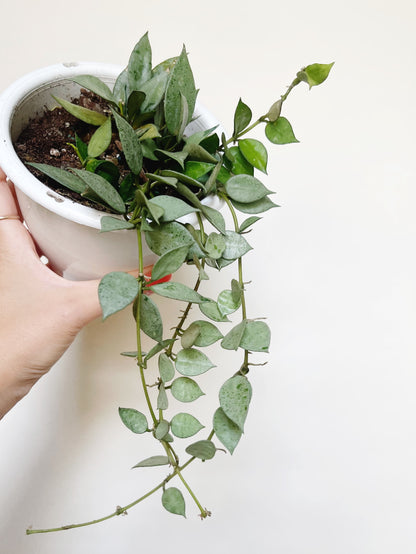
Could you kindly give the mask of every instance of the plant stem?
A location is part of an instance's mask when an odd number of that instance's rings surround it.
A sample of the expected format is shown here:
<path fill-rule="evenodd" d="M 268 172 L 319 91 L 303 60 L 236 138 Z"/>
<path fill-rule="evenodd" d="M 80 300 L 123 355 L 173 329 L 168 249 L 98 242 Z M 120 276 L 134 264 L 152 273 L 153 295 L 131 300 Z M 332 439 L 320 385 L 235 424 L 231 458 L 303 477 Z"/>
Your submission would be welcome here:
<path fill-rule="evenodd" d="M 176 472 L 182 482 L 186 488 L 188 492 L 198 507 L 200 511 L 200 516 L 201 518 L 205 518 L 209 515 L 207 511 L 204 509 L 196 496 L 182 475 L 182 474 L 179 468 L 178 469 L 177 467 Z"/>
<path fill-rule="evenodd" d="M 234 136 L 229 139 L 225 142 L 225 146 L 228 146 L 230 143 L 235 142 L 240 138 L 252 130 L 260 124 L 268 121 L 268 116 L 267 114 L 260 117 L 252 124 L 248 127 L 244 129 L 234 137 Z M 281 95 L 280 99 L 282 104 L 286 100 L 293 88 L 302 82 L 297 76 L 292 82 L 288 88 L 285 94 Z"/>
<path fill-rule="evenodd" d="M 281 96 L 281 99 L 282 103 L 286 100 L 288 96 L 294 87 L 301 83 L 301 81 L 299 78 L 295 78 L 292 82 L 290 86 L 288 88 L 285 94 Z"/>
<path fill-rule="evenodd" d="M 26 529 L 26 535 L 36 534 L 57 532 L 71 529 L 84 527 L 103 522 L 117 516 L 123 515 L 130 509 L 143 501 L 162 488 L 177 475 L 182 479 L 181 472 L 191 463 L 197 458 L 191 457 L 188 461 L 181 466 L 177 466 L 165 479 L 148 492 L 139 498 L 124 506 L 118 506 L 115 511 L 101 518 L 77 524 L 71 524 L 53 528 L 41 529 Z M 209 515 L 207 511 L 201 508 L 201 516 L 205 517 Z M 199 502 L 197 507 L 200 507 Z"/>
<path fill-rule="evenodd" d="M 172 341 L 166 353 L 170 357 L 172 354 L 173 346 L 187 318 L 192 307 L 192 302 L 189 302 L 185 309 L 178 325 L 175 329 L 174 333 L 172 337 Z M 202 218 L 198 212 L 197 214 L 199 223 L 202 237 L 205 237 Z M 200 286 L 201 282 L 201 278 L 199 276 L 194 287 L 194 291 L 197 292 Z M 203 269 L 205 265 L 204 260 L 200 263 Z"/>
<path fill-rule="evenodd" d="M 137 228 L 137 235 L 139 259 L 139 291 L 136 300 L 136 331 L 137 353 L 137 362 L 139 369 L 142 386 L 147 405 L 154 425 L 157 425 L 157 420 L 149 395 L 144 373 L 141 339 L 141 323 L 140 319 L 141 315 L 141 306 L 143 290 L 143 250 L 141 230 L 141 224 Z"/>
<path fill-rule="evenodd" d="M 88 526 L 103 522 L 116 516 L 118 516 L 126 513 L 127 510 L 133 507 L 150 496 L 158 490 L 162 488 L 169 480 L 175 476 L 175 473 L 171 473 L 167 478 L 154 488 L 150 491 L 138 499 L 123 507 L 119 507 L 112 513 L 108 515 L 101 518 L 77 524 L 63 525 L 65 526 L 60 527 L 44 529 L 27 529 L 26 532 L 27 535 L 44 533 L 48 533 L 66 530 Z"/>
<path fill-rule="evenodd" d="M 226 141 L 225 145 L 227 146 L 231 143 L 236 141 L 237 140 L 242 136 L 246 134 L 252 130 L 256 127 L 261 123 L 265 121 L 263 116 L 262 116 L 251 125 L 239 133 L 236 137 L 232 137 Z"/>
<path fill-rule="evenodd" d="M 243 267 L 242 260 L 241 256 L 238 260 L 238 270 L 239 282 L 241 293 L 241 299 L 242 319 L 245 320 L 247 319 L 247 312 L 245 294 L 243 276 Z M 234 208 L 229 198 L 225 195 L 222 195 L 231 213 L 233 220 L 234 224 L 235 232 L 239 232 L 239 225 L 237 216 Z M 244 350 L 244 358 L 243 367 L 246 368 L 248 367 L 248 358 L 249 352 L 246 350 Z"/>

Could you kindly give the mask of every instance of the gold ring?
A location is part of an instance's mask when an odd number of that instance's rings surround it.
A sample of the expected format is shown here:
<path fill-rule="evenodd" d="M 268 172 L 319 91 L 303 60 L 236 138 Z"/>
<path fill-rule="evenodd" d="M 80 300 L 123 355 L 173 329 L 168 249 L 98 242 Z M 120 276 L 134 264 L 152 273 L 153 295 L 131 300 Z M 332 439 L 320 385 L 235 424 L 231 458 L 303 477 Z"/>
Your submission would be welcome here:
<path fill-rule="evenodd" d="M 13 219 L 16 220 L 20 220 L 20 216 L 16 215 L 6 215 L 4 216 L 0 216 L 0 221 L 3 220 Z"/>

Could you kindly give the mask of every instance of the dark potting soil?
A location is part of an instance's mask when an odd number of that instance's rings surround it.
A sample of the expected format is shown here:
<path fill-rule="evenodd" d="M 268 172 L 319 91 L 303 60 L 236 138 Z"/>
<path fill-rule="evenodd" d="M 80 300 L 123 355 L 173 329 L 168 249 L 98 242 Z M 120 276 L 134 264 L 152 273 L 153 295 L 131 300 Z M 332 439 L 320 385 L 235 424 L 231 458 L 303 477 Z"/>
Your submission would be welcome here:
<path fill-rule="evenodd" d="M 83 142 L 88 143 L 96 128 L 77 119 L 61 107 L 50 110 L 46 110 L 40 118 L 32 119 L 14 143 L 14 147 L 20 159 L 25 163 L 32 162 L 49 164 L 64 169 L 69 167 L 74 168 L 82 168 L 81 163 L 74 149 L 70 144 L 75 145 L 75 133 Z M 28 169 L 42 182 L 54 191 L 79 203 L 96 208 L 96 204 L 59 184 L 31 166 L 27 165 Z M 82 89 L 80 97 L 72 102 L 87 108 L 104 113 L 109 113 L 107 105 L 100 98 L 89 91 Z M 123 158 L 121 154 L 121 146 L 114 133 L 112 143 L 105 153 L 102 158 L 118 165 L 121 173 L 123 173 Z"/>

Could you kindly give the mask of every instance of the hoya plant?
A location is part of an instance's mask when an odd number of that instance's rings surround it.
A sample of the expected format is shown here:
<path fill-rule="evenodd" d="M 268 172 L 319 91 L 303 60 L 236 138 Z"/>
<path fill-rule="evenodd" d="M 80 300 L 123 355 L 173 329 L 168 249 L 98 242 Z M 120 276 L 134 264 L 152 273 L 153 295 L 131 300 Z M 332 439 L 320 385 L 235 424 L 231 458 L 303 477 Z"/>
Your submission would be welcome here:
<path fill-rule="evenodd" d="M 248 311 L 243 264 L 246 254 L 252 249 L 246 235 L 260 219 L 260 215 L 275 207 L 270 191 L 260 180 L 258 174 L 267 172 L 268 152 L 262 141 L 248 136 L 253 129 L 263 124 L 266 140 L 277 145 L 297 142 L 290 123 L 281 113 L 284 102 L 295 87 L 304 81 L 310 88 L 325 82 L 333 64 L 312 64 L 300 70 L 286 92 L 277 99 L 265 113 L 253 121 L 252 110 L 240 98 L 234 111 L 232 136 L 228 137 L 214 128 L 188 134 L 187 128 L 194 115 L 197 91 L 186 51 L 153 67 L 151 47 L 146 33 L 134 47 L 126 67 L 118 77 L 112 90 L 94 75 L 76 76 L 75 82 L 101 99 L 100 109 L 96 110 L 56 97 L 58 104 L 91 128 L 88 143 L 76 134 L 72 146 L 78 156 L 78 167 L 62 168 L 35 162 L 30 164 L 34 169 L 105 210 L 100 222 L 104 233 L 123 229 L 137 234 L 138 254 L 138 275 L 116 271 L 103 277 L 99 286 L 99 296 L 104 319 L 132 304 L 137 341 L 134 351 L 125 353 L 137 366 L 144 401 L 138 406 L 119 407 L 119 415 L 123 424 L 134 434 L 153 435 L 155 442 L 154 456 L 134 461 L 136 470 L 153 466 L 166 466 L 166 476 L 141 497 L 100 519 L 51 529 L 27 529 L 28 534 L 49 532 L 89 525 L 122 514 L 151 495 L 159 492 L 163 508 L 174 514 L 185 515 L 186 496 L 196 506 L 201 519 L 210 515 L 184 474 L 191 462 L 211 460 L 220 449 L 233 453 L 242 436 L 252 394 L 249 373 L 254 363 L 252 353 L 267 354 L 270 343 L 270 330 L 264 319 Z M 235 351 L 235 361 L 217 373 L 224 381 L 214 398 L 211 421 L 199 421 L 198 400 L 204 393 L 199 377 L 222 363 L 220 359 L 211 360 L 206 349 L 217 342 L 227 351 Z M 217 272 L 232 264 L 236 272 L 228 287 L 213 298 L 204 293 L 204 281 L 214 280 Z M 178 305 L 179 321 L 173 330 L 166 329 L 157 302 L 158 295 L 172 300 Z M 195 269 L 195 284 L 193 288 L 168 277 L 185 264 Z M 143 240 L 158 257 L 149 279 L 144 275 Z M 121 154 L 111 162 L 104 154 L 115 140 Z M 221 209 L 214 209 L 205 201 L 214 194 L 221 200 Z M 194 213 L 195 224 L 183 223 L 181 217 Z M 151 339 L 151 347 L 145 352 L 143 348 L 143 334 Z M 184 408 L 172 414 L 172 398 Z M 149 369 L 157 370 L 156 381 Z M 226 219 L 232 222 L 228 229 Z"/>

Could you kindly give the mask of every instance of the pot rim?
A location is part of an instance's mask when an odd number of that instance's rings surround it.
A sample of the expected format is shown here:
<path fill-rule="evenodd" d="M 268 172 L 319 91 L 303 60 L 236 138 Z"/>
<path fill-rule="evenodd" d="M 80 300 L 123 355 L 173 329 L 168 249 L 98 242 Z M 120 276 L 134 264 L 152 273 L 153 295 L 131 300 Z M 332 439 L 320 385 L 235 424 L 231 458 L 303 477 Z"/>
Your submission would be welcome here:
<path fill-rule="evenodd" d="M 11 124 L 17 107 L 31 94 L 37 89 L 45 87 L 48 83 L 52 83 L 70 79 L 75 76 L 85 74 L 92 74 L 104 79 L 115 79 L 123 69 L 121 65 L 93 62 L 71 62 L 56 64 L 38 69 L 23 76 L 10 85 L 0 96 L 0 166 L 16 187 L 34 201 L 49 210 L 65 218 L 80 224 L 99 229 L 101 228 L 100 219 L 106 213 L 96 209 L 82 205 L 53 191 L 36 178 L 19 158 L 13 146 L 11 134 Z M 198 116 L 204 114 L 211 128 L 218 124 L 216 118 L 204 107 L 197 100 L 195 112 Z"/>

